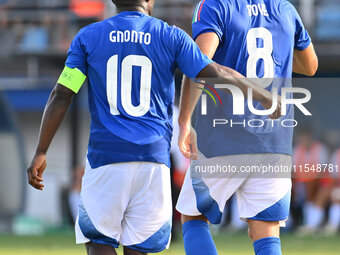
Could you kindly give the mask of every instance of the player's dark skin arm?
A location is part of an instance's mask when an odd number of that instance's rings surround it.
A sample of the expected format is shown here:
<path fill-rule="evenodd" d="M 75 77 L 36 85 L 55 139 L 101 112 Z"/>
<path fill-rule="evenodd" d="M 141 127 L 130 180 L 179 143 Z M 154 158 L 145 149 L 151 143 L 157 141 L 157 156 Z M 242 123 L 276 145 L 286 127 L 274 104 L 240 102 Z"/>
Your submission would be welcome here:
<path fill-rule="evenodd" d="M 32 161 L 30 166 L 27 170 L 28 174 L 28 181 L 30 185 L 39 190 L 43 190 L 44 186 L 42 183 L 43 181 L 42 176 L 44 171 L 46 167 L 46 154 L 49 147 L 58 129 L 68 110 L 73 98 L 75 93 L 69 89 L 59 84 L 57 84 L 52 91 L 45 107 L 41 125 L 38 143 L 35 155 Z"/>
<path fill-rule="evenodd" d="M 253 92 L 253 99 L 262 103 L 263 106 L 267 109 L 271 108 L 272 104 L 272 95 L 270 92 L 251 81 L 238 72 L 232 69 L 218 64 L 214 62 L 210 64 L 206 67 L 198 74 L 197 78 L 202 79 L 211 78 L 216 79 L 226 84 L 231 84 L 238 87 L 242 91 L 246 98 L 248 95 L 248 89 L 251 88 Z M 279 117 L 279 107 L 275 112 L 272 117 L 275 118 Z M 231 92 L 228 90 L 224 90 L 227 94 Z"/>

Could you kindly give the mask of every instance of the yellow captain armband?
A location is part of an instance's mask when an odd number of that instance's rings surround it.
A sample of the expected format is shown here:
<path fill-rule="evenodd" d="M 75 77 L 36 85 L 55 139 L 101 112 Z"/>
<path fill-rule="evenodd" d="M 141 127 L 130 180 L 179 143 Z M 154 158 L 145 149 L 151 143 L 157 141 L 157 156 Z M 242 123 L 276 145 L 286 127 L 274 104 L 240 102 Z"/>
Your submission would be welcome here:
<path fill-rule="evenodd" d="M 66 66 L 65 67 L 60 76 L 58 80 L 58 83 L 66 87 L 76 93 L 78 93 L 86 78 L 86 77 L 79 69 L 75 68 L 72 69 Z"/>

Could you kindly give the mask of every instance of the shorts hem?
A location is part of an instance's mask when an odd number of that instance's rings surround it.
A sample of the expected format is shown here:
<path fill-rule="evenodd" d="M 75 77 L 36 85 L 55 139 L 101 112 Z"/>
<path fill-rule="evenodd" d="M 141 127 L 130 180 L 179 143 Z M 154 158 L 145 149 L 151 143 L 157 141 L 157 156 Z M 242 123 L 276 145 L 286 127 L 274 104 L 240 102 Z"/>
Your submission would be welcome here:
<path fill-rule="evenodd" d="M 282 221 L 286 221 L 288 218 L 288 216 L 283 218 L 278 219 L 274 218 L 264 218 L 258 217 L 254 216 L 256 217 L 246 217 L 248 218 L 242 217 L 240 218 L 246 218 L 244 219 L 250 220 L 248 219 L 253 220 L 264 221 L 269 222 L 273 222 L 277 221 L 281 222 Z"/>
<path fill-rule="evenodd" d="M 145 253 L 158 253 L 166 249 L 167 249 L 167 245 L 164 246 L 164 247 L 157 249 L 149 249 L 136 247 L 135 245 L 128 246 L 124 246 L 123 244 L 123 246 L 133 250 L 139 251 Z"/>
<path fill-rule="evenodd" d="M 93 243 L 100 244 L 109 245 L 116 249 L 117 248 L 119 248 L 119 244 L 114 244 L 110 242 L 100 241 L 96 240 L 96 241 L 89 239 L 89 241 Z"/>
<path fill-rule="evenodd" d="M 89 242 L 92 240 L 85 240 L 77 241 L 76 239 L 76 242 L 77 246 L 79 244 L 84 244 Z"/>
<path fill-rule="evenodd" d="M 203 214 L 199 212 L 193 213 L 185 212 L 185 210 L 180 210 L 180 209 L 176 207 L 176 209 L 180 214 L 190 216 L 200 216 Z"/>
<path fill-rule="evenodd" d="M 223 221 L 221 219 L 217 220 L 215 219 L 211 219 L 208 215 L 202 214 L 203 215 L 208 219 L 211 224 L 217 225 L 221 223 Z"/>

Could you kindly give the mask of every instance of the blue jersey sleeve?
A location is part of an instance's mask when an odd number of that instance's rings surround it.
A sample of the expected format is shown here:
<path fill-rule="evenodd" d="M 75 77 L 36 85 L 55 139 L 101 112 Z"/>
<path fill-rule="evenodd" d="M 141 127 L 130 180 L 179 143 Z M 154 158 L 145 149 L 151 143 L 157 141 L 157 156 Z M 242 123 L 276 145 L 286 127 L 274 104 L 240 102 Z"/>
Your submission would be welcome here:
<path fill-rule="evenodd" d="M 68 52 L 67 59 L 65 65 L 70 68 L 76 68 L 80 70 L 84 75 L 87 75 L 87 67 L 86 54 L 86 50 L 85 45 L 82 38 L 84 34 L 85 29 L 81 29 L 72 42 Z"/>
<path fill-rule="evenodd" d="M 294 15 L 293 19 L 295 19 L 296 32 L 295 33 L 295 43 L 294 48 L 301 51 L 306 49 L 310 44 L 311 43 L 311 39 L 306 29 L 305 28 L 301 18 L 294 7 L 292 5 L 293 11 L 293 15 Z"/>
<path fill-rule="evenodd" d="M 196 7 L 192 22 L 192 26 L 193 36 L 194 40 L 201 34 L 209 32 L 213 32 L 217 34 L 221 42 L 225 31 L 226 21 L 225 16 L 227 13 L 226 6 L 223 5 L 221 1 L 213 0 L 203 0 Z"/>
<path fill-rule="evenodd" d="M 196 78 L 200 71 L 208 65 L 213 62 L 213 61 L 203 54 L 195 42 L 191 38 L 187 33 L 180 29 L 174 27 L 176 35 L 174 38 L 176 46 L 176 50 L 175 55 L 177 65 L 184 74 L 190 78 Z"/>

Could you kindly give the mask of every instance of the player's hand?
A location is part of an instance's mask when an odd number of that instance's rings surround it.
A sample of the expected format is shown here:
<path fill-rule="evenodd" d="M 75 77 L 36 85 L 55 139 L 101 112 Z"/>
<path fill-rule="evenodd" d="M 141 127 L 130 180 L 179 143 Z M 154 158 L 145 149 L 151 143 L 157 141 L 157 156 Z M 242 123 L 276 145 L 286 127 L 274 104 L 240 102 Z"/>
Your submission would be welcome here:
<path fill-rule="evenodd" d="M 197 160 L 198 158 L 197 138 L 197 135 L 195 130 L 190 126 L 185 126 L 187 127 L 180 127 L 180 129 L 178 141 L 178 145 L 180 150 L 185 157 L 193 160 Z"/>
<path fill-rule="evenodd" d="M 46 161 L 46 155 L 44 154 L 36 154 L 33 159 L 30 166 L 27 170 L 28 176 L 28 183 L 33 187 L 36 189 L 41 190 L 43 190 L 44 186 L 42 183 L 43 181 L 42 176 L 47 164 Z"/>
<path fill-rule="evenodd" d="M 279 119 L 281 116 L 281 98 L 278 94 L 277 102 L 277 106 L 274 112 L 270 115 L 268 117 L 272 119 Z M 273 99 L 272 95 L 271 95 L 267 97 L 267 98 L 262 104 L 265 109 L 271 109 L 271 108 L 273 104 Z"/>

